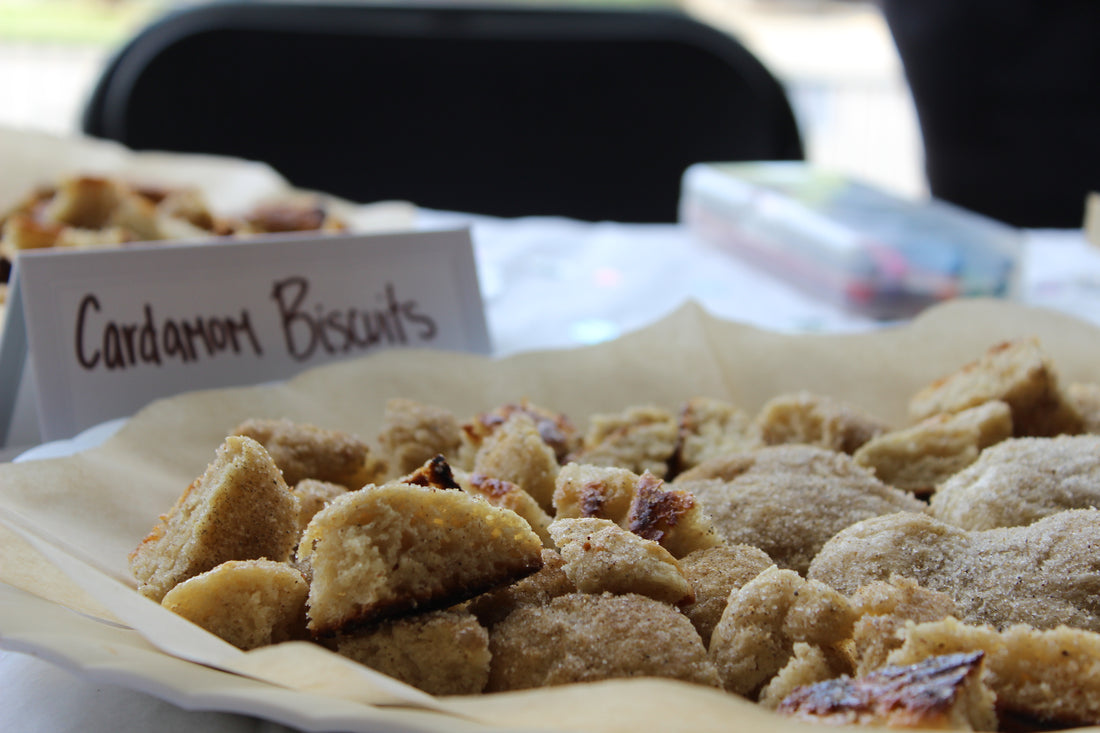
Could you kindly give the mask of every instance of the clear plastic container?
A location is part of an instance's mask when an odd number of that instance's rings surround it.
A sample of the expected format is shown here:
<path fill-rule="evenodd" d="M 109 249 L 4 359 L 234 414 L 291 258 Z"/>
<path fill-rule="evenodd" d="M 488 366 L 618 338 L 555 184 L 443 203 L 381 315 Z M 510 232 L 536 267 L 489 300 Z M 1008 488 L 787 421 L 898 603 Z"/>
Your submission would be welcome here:
<path fill-rule="evenodd" d="M 936 302 L 957 297 L 1007 297 L 1015 293 L 1023 238 L 1019 230 L 938 200 L 911 201 L 799 162 L 765 162 L 761 163 L 707 163 L 690 166 L 683 178 L 680 221 L 702 238 L 814 294 L 849 309 L 879 319 L 905 318 Z"/>

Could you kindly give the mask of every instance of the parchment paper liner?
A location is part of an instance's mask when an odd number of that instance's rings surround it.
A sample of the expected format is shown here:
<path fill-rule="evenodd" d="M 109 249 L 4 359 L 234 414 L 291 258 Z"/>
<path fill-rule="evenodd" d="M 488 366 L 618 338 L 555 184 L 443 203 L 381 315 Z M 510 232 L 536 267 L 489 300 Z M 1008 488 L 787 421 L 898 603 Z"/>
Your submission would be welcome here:
<path fill-rule="evenodd" d="M 863 334 L 787 336 L 715 319 L 691 303 L 651 327 L 606 344 L 574 350 L 523 354 L 503 359 L 423 351 L 393 351 L 309 371 L 282 385 L 196 392 L 151 404 L 102 446 L 67 458 L 0 466 L 0 574 L 10 586 L 1 594 L 0 641 L 10 648 L 31 650 L 75 668 L 101 670 L 105 658 L 118 679 L 182 704 L 256 714 L 313 730 L 336 726 L 351 730 L 462 730 L 483 725 L 556 730 L 728 730 L 734 719 L 742 730 L 805 729 L 729 694 L 661 680 L 624 680 L 499 695 L 435 699 L 307 644 L 291 644 L 243 654 L 135 594 L 126 569 L 126 555 L 206 464 L 230 427 L 248 416 L 283 416 L 374 436 L 387 398 L 403 396 L 445 406 L 462 417 L 521 396 L 565 412 L 580 423 L 591 414 L 648 402 L 672 408 L 695 394 L 725 398 L 753 411 L 775 394 L 803 388 L 849 400 L 898 425 L 905 421 L 905 403 L 912 392 L 975 357 L 994 342 L 1016 336 L 1039 335 L 1065 381 L 1100 381 L 1100 329 L 1060 314 L 999 301 L 951 302 L 928 311 L 911 324 Z"/>

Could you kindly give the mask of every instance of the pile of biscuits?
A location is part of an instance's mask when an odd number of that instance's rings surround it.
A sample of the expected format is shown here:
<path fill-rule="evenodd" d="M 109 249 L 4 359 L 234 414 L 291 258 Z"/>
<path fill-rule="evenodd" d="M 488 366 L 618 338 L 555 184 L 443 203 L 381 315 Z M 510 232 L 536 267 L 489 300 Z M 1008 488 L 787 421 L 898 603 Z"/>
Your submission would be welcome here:
<path fill-rule="evenodd" d="M 116 176 L 92 175 L 73 175 L 61 179 L 53 184 L 36 187 L 0 216 L 0 282 L 6 283 L 12 262 L 20 251 L 47 248 L 74 248 L 111 247 L 133 242 L 162 241 L 300 231 L 340 231 L 347 227 L 316 197 L 287 197 L 258 204 L 253 210 L 234 217 L 215 215 L 199 188 L 143 183 Z"/>
<path fill-rule="evenodd" d="M 819 722 L 985 730 L 1048 729 L 1100 723 L 1100 501 L 1100 384 L 1063 384 L 1038 339 L 1004 342 L 910 397 L 911 421 L 893 426 L 851 404 L 808 392 L 777 395 L 753 415 L 721 399 L 697 398 L 671 409 L 645 404 L 591 417 L 585 424 L 525 400 L 463 418 L 440 406 L 393 398 L 373 439 L 281 419 L 251 419 L 231 429 L 212 462 L 129 557 L 140 592 L 244 650 L 293 639 L 310 640 L 434 695 L 477 694 L 623 677 L 658 676 L 719 688 L 787 715 Z"/>

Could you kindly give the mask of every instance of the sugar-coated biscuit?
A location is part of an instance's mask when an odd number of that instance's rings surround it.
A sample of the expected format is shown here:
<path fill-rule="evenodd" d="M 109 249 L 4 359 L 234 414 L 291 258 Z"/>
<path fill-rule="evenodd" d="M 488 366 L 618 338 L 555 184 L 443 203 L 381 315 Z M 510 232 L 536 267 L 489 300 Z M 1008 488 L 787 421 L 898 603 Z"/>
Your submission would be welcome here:
<path fill-rule="evenodd" d="M 871 439 L 889 430 L 890 426 L 884 421 L 851 404 L 829 397 L 805 391 L 775 396 L 765 404 L 754 418 L 755 433 L 763 445 L 806 444 L 850 454 Z"/>
<path fill-rule="evenodd" d="M 518 608 L 527 605 L 545 605 L 552 598 L 577 591 L 575 587 L 564 571 L 564 561 L 556 549 L 544 548 L 542 552 L 542 565 L 539 570 L 518 580 L 477 596 L 468 601 L 466 605 L 469 610 L 476 615 L 481 624 L 490 628 L 505 618 Z"/>
<path fill-rule="evenodd" d="M 642 537 L 656 541 L 678 558 L 696 550 L 721 544 L 721 539 L 714 529 L 710 518 L 694 495 L 647 472 L 639 475 L 625 468 L 569 463 L 558 472 L 553 501 L 556 518 L 590 517 L 610 520 Z"/>
<path fill-rule="evenodd" d="M 912 579 L 924 587 L 945 593 L 955 601 L 960 620 L 1001 627 L 1022 622 L 1038 628 L 1053 628 L 1061 624 L 1100 632 L 1100 608 L 1095 601 L 1100 584 L 1100 510 L 1086 509 L 1060 512 L 1027 526 L 968 531 L 921 513 L 909 512 L 871 518 L 841 531 L 824 546 L 811 565 L 807 576 L 823 581 L 845 593 L 854 593 L 860 586 L 901 575 Z"/>
<path fill-rule="evenodd" d="M 888 728 L 995 731 L 998 723 L 995 707 L 995 695 L 983 680 L 983 653 L 973 652 L 930 657 L 914 664 L 883 667 L 858 678 L 840 677 L 797 689 L 781 702 L 777 709 L 782 714 L 806 722 L 840 725 L 880 726 Z"/>
<path fill-rule="evenodd" d="M 700 501 L 690 492 L 665 482 L 646 472 L 636 482 L 629 512 L 622 524 L 626 529 L 640 536 L 657 542 L 677 558 L 683 557 L 692 552 L 720 545 L 722 540 Z"/>
<path fill-rule="evenodd" d="M 546 546 L 553 547 L 553 541 L 549 533 L 549 528 L 552 518 L 533 497 L 517 485 L 511 482 L 477 473 L 458 475 L 458 481 L 464 490 L 484 498 L 491 504 L 512 510 L 524 518 Z"/>
<path fill-rule="evenodd" d="M 919 623 L 939 620 L 958 615 L 955 601 L 945 593 L 924 588 L 908 577 L 894 576 L 888 580 L 873 582 L 858 589 L 848 598 L 859 617 L 855 624 L 851 637 L 843 645 L 854 665 L 855 675 L 863 675 L 885 664 L 891 651 L 901 646 L 903 639 L 901 632 L 910 621 Z"/>
<path fill-rule="evenodd" d="M 139 583 L 139 591 L 158 602 L 176 584 L 227 561 L 265 558 L 276 561 L 287 561 L 298 539 L 299 502 L 285 483 L 281 472 L 264 448 L 256 441 L 243 436 L 229 436 L 223 443 L 204 473 L 187 488 L 174 505 L 129 557 L 130 570 Z"/>
<path fill-rule="evenodd" d="M 753 423 L 752 417 L 748 412 L 729 402 L 705 397 L 696 397 L 686 401 L 677 414 L 679 437 L 670 477 L 714 457 L 750 449 L 760 445 L 760 439 Z"/>
<path fill-rule="evenodd" d="M 1100 506 L 1100 435 L 1078 435 L 1049 438 L 1017 438 L 1004 441 L 985 450 L 975 463 L 943 483 L 931 497 L 929 512 L 939 519 L 966 529 L 980 530 L 1030 524 L 1044 517 L 1066 510 Z"/>
<path fill-rule="evenodd" d="M 1057 372 L 1036 337 L 998 343 L 991 347 L 978 359 L 935 381 L 911 396 L 908 407 L 910 416 L 915 422 L 942 413 L 954 413 L 993 400 L 1004 401 L 1011 409 L 1015 436 L 1047 436 L 1079 433 L 1084 428 L 1081 415 L 1062 390 Z"/>
<path fill-rule="evenodd" d="M 675 558 L 655 541 L 644 539 L 609 520 L 596 518 L 562 518 L 555 521 L 548 527 L 564 563 L 564 572 L 579 592 L 598 594 L 608 592 L 619 594 L 634 593 L 672 604 L 683 605 L 694 601 L 694 591 Z"/>
<path fill-rule="evenodd" d="M 471 472 L 514 483 L 537 501 L 540 507 L 547 511 L 552 510 L 559 464 L 553 448 L 544 441 L 533 418 L 524 413 L 515 413 L 485 438 L 474 459 Z"/>
<path fill-rule="evenodd" d="M 260 560 L 228 561 L 178 584 L 165 595 L 161 602 L 164 607 L 189 620 L 243 650 L 248 650 L 276 643 L 306 638 L 305 604 L 309 586 L 300 572 L 286 563 Z"/>
<path fill-rule="evenodd" d="M 801 642 L 822 646 L 836 646 L 849 637 L 856 618 L 855 612 L 844 596 L 821 582 L 804 579 L 793 571 L 772 566 L 744 585 L 731 592 L 726 608 L 711 637 L 709 654 L 727 691 L 755 699 L 767 682 L 788 663 L 794 654 L 794 643 Z"/>
<path fill-rule="evenodd" d="M 890 664 L 912 664 L 936 655 L 978 651 L 983 652 L 987 681 L 995 694 L 998 713 L 1007 723 L 1015 719 L 1031 725 L 1033 729 L 1047 729 L 1100 724 L 1100 634 L 1061 626 L 1045 630 L 1037 630 L 1026 625 L 1013 625 L 999 631 L 989 626 L 964 624 L 952 618 L 941 621 L 912 625 L 905 630 L 904 645 L 890 655 Z"/>
<path fill-rule="evenodd" d="M 402 398 L 388 400 L 384 409 L 383 423 L 378 436 L 378 443 L 388 466 L 388 477 L 395 478 L 412 472 L 437 455 L 442 455 L 449 460 L 456 456 L 462 441 L 460 424 L 456 416 L 446 408 Z"/>
<path fill-rule="evenodd" d="M 861 446 L 853 455 L 857 463 L 872 470 L 878 478 L 888 484 L 924 497 L 932 493 L 938 485 L 976 461 L 983 450 L 1013 435 L 1011 411 L 1007 404 L 996 399 L 955 413 L 944 413 L 932 416 L 914 425 L 881 434 Z"/>
<path fill-rule="evenodd" d="M 461 462 L 455 464 L 469 470 L 472 466 L 473 456 L 487 437 L 517 413 L 525 414 L 532 419 L 541 438 L 554 452 L 559 463 L 565 463 L 569 455 L 579 448 L 581 436 L 577 427 L 567 415 L 546 408 L 524 399 L 520 401 L 505 403 L 490 411 L 480 413 L 461 424 L 463 444 L 460 452 Z"/>
<path fill-rule="evenodd" d="M 469 611 L 458 609 L 443 609 L 383 621 L 355 632 L 338 636 L 331 642 L 337 653 L 428 693 L 436 695 L 480 694 L 488 680 L 491 659 L 488 632 Z"/>
<path fill-rule="evenodd" d="M 726 607 L 731 591 L 741 587 L 775 563 L 762 550 L 750 546 L 724 543 L 716 546 L 691 552 L 679 560 L 680 568 L 691 584 L 695 594 L 695 601 L 681 609 L 689 618 L 705 643 L 709 644 L 712 633 Z"/>
<path fill-rule="evenodd" d="M 637 474 L 649 472 L 660 478 L 667 477 L 677 448 L 679 437 L 679 426 L 676 416 L 668 410 L 650 405 L 629 407 L 619 413 L 604 413 L 591 416 L 580 447 L 570 458 L 571 461 L 602 466 L 615 466 L 628 469 Z"/>
<path fill-rule="evenodd" d="M 796 642 L 793 646 L 793 653 L 790 659 L 771 679 L 760 692 L 758 701 L 763 707 L 774 710 L 787 698 L 799 688 L 815 684 L 824 681 L 849 676 L 851 672 L 850 658 L 834 646 L 820 646 L 803 642 Z"/>
<path fill-rule="evenodd" d="M 352 491 L 376 480 L 382 474 L 377 459 L 365 441 L 347 432 L 322 428 L 312 424 L 282 419 L 265 419 L 253 418 L 243 422 L 232 429 L 232 434 L 248 436 L 263 445 L 281 470 L 288 485 L 293 486 L 303 479 L 313 479 L 340 484 Z"/>
<path fill-rule="evenodd" d="M 814 556 L 826 541 L 842 529 L 862 519 L 902 511 L 921 511 L 925 505 L 908 493 L 887 485 L 845 454 L 813 446 L 793 444 L 767 447 L 746 453 L 729 455 L 708 461 L 681 475 L 672 485 L 686 490 L 696 497 L 721 538 L 730 543 L 751 545 L 762 549 L 779 566 L 805 572 Z"/>
<path fill-rule="evenodd" d="M 554 516 L 558 518 L 569 517 L 594 517 L 610 519 L 621 524 L 625 521 L 632 504 L 639 475 L 625 468 L 601 466 L 571 462 L 562 467 L 558 472 L 553 500 Z"/>
<path fill-rule="evenodd" d="M 315 516 L 302 536 L 298 554 L 312 569 L 309 599 L 309 629 L 316 637 L 349 632 L 368 623 L 413 611 L 434 609 L 452 605 L 536 571 L 541 565 L 543 543 L 519 515 L 459 490 L 426 488 L 397 482 L 343 494 Z"/>
<path fill-rule="evenodd" d="M 553 598 L 545 605 L 528 605 L 518 608 L 490 631 L 490 647 L 493 657 L 487 691 L 515 690 L 615 678 L 646 676 L 664 677 L 716 687 L 719 681 L 701 640 L 688 620 L 672 606 L 640 595 L 588 594 L 572 593 Z"/>
<path fill-rule="evenodd" d="M 299 499 L 299 532 L 304 531 L 312 517 L 336 498 L 349 490 L 342 484 L 322 481 L 314 479 L 303 479 L 293 486 L 292 493 Z"/>

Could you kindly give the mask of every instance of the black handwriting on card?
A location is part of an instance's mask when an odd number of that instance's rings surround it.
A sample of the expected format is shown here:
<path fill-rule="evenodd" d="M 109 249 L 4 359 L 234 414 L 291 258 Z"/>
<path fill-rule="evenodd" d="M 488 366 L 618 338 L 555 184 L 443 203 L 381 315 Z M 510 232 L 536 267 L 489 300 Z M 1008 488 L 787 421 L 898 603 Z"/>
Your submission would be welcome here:
<path fill-rule="evenodd" d="M 140 316 L 126 320 L 107 316 L 96 294 L 86 294 L 80 301 L 76 315 L 74 347 L 77 362 L 86 371 L 119 371 L 140 365 L 159 366 L 171 362 L 186 364 L 225 355 L 264 355 L 260 337 L 248 308 L 241 308 L 238 315 L 197 316 L 186 318 L 157 316 L 152 304 L 144 303 Z M 346 355 L 379 346 L 429 343 L 439 334 L 436 321 L 425 312 L 414 298 L 398 298 L 395 286 L 388 282 L 370 305 L 331 307 L 310 299 L 310 281 L 304 277 L 296 276 L 275 281 L 271 293 L 277 307 L 278 322 L 288 356 L 297 361 L 305 361 L 316 356 Z"/>
<path fill-rule="evenodd" d="M 83 297 L 78 308 L 75 333 L 76 359 L 83 369 L 90 371 L 100 368 L 117 371 L 142 364 L 159 366 L 166 361 L 176 360 L 186 363 L 223 353 L 239 354 L 248 351 L 257 356 L 263 353 L 248 310 L 243 308 L 238 316 L 199 316 L 189 319 L 168 318 L 156 319 L 151 304 L 144 304 L 142 319 L 124 323 L 111 319 L 103 320 L 98 317 L 102 310 L 99 299 L 92 293 Z"/>
<path fill-rule="evenodd" d="M 276 302 L 288 354 L 298 361 L 308 360 L 320 349 L 326 355 L 343 354 L 365 350 L 378 345 L 406 345 L 413 342 L 431 342 L 439 331 L 435 321 L 421 310 L 417 300 L 399 299 L 393 283 L 387 283 L 382 294 L 376 296 L 377 307 L 354 306 L 342 308 L 330 308 L 319 302 L 307 302 L 310 292 L 310 281 L 300 275 L 275 282 L 271 296 Z"/>

